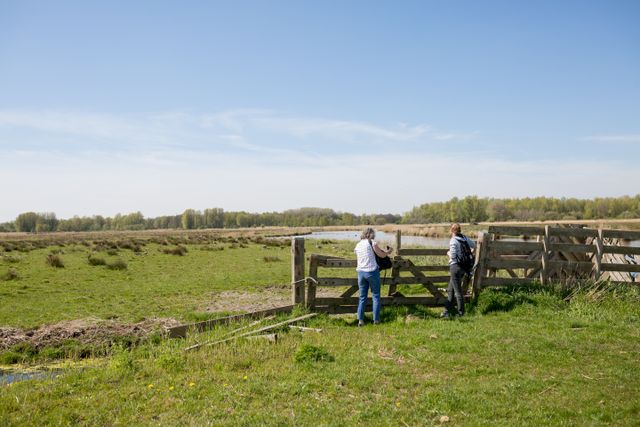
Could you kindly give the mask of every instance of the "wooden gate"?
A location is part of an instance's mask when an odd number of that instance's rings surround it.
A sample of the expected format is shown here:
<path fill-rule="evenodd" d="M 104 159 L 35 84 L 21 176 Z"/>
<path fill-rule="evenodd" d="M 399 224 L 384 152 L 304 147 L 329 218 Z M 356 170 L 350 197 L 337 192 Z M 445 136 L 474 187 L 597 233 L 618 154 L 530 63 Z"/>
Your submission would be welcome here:
<path fill-rule="evenodd" d="M 447 298 L 445 289 L 450 279 L 448 261 L 447 248 L 429 249 L 402 249 L 401 244 L 401 235 L 398 230 L 396 237 L 396 254 L 393 258 L 391 270 L 382 273 L 382 305 L 410 305 L 443 306 Z M 316 254 L 310 254 L 309 259 L 309 269 L 306 282 L 306 295 L 293 303 L 302 304 L 313 310 L 334 313 L 347 313 L 356 311 L 358 303 L 358 284 L 355 272 L 356 260 Z M 426 295 L 403 295 L 399 288 L 404 285 L 420 285 Z M 325 276 L 321 273 L 329 269 L 349 269 L 349 273 L 344 275 L 349 277 Z M 340 289 L 341 293 L 337 296 L 317 295 L 324 288 Z M 368 300 L 367 310 L 371 310 L 371 299 Z M 300 291 L 294 290 L 294 295 L 299 295 Z M 413 287 L 412 294 L 417 290 Z M 469 287 L 465 284 L 465 290 Z"/>
<path fill-rule="evenodd" d="M 489 231 L 480 238 L 483 248 L 478 255 L 478 265 L 474 279 L 474 285 L 477 290 L 491 286 L 510 286 L 536 283 L 561 282 L 587 280 L 608 280 L 614 282 L 634 282 L 633 274 L 640 273 L 640 247 L 627 246 L 630 240 L 640 240 L 640 232 L 620 230 L 592 229 L 574 225 L 546 226 L 490 226 Z M 506 272 L 500 278 L 498 272 Z"/>

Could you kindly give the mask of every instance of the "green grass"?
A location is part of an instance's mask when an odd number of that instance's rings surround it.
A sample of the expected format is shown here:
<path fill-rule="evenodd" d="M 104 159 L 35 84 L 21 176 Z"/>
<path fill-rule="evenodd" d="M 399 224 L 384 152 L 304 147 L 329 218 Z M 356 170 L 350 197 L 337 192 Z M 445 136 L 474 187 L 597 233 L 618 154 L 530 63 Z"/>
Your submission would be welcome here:
<path fill-rule="evenodd" d="M 233 290 L 254 290 L 262 286 L 288 283 L 290 279 L 290 266 L 288 262 L 263 262 L 264 256 L 289 260 L 289 247 L 266 247 L 252 243 L 245 248 L 232 248 L 227 244 L 225 250 L 217 251 L 201 250 L 202 245 L 187 245 L 188 251 L 181 256 L 163 253 L 164 245 L 148 244 L 145 248 L 146 254 L 121 249 L 116 255 L 111 256 L 105 251 L 94 254 L 92 259 L 103 259 L 112 269 L 88 263 L 90 249 L 81 245 L 67 245 L 58 256 L 64 263 L 65 268 L 53 268 L 46 264 L 49 248 L 37 249 L 21 254 L 18 261 L 0 262 L 0 277 L 12 270 L 19 274 L 20 280 L 0 280 L 0 326 L 33 327 L 65 320 L 93 317 L 131 322 L 155 316 L 186 319 L 210 300 L 212 291 Z"/>
<path fill-rule="evenodd" d="M 239 325 L 233 325 L 183 340 L 170 340 L 119 351 L 99 366 L 70 371 L 53 380 L 24 382 L 0 388 L 0 417 L 9 425 L 73 424 L 88 425 L 126 424 L 193 425 L 438 425 L 441 416 L 448 416 L 452 425 L 637 425 L 640 418 L 640 373 L 637 362 L 640 351 L 640 295 L 637 289 L 619 295 L 607 294 L 595 300 L 583 293 L 566 303 L 556 291 L 485 292 L 469 317 L 451 321 L 438 320 L 435 312 L 425 309 L 388 308 L 383 311 L 383 325 L 357 328 L 352 317 L 344 319 L 321 316 L 307 323 L 323 329 L 323 334 L 282 330 L 278 343 L 242 340 L 185 353 L 181 349 L 197 340 L 212 339 Z M 486 309 L 495 300 L 501 301 L 502 307 Z"/>
<path fill-rule="evenodd" d="M 35 348 L 23 342 L 0 354 L 0 364 L 71 358 L 62 375 L 50 380 L 35 380 L 0 386 L 0 421 L 5 425 L 441 425 L 440 418 L 447 415 L 450 425 L 640 425 L 640 369 L 640 287 L 586 287 L 574 294 L 559 287 L 533 287 L 510 290 L 485 290 L 463 319 L 438 320 L 439 310 L 422 308 L 383 308 L 382 325 L 357 328 L 354 316 L 332 317 L 321 315 L 305 323 L 324 330 L 320 333 L 280 329 L 278 343 L 243 339 L 184 353 L 185 346 L 221 337 L 244 324 L 234 324 L 183 339 L 168 340 L 154 334 L 140 341 L 124 336 L 101 348 L 71 339 L 54 348 Z M 242 242 L 191 244 L 173 242 L 169 245 L 150 243 L 108 254 L 109 246 L 94 254 L 88 245 L 68 243 L 57 253 L 66 267 L 54 269 L 45 263 L 50 247 L 28 249 L 0 262 L 0 275 L 13 268 L 20 277 L 0 282 L 0 326 L 32 327 L 65 320 L 93 317 L 131 322 L 150 316 L 173 317 L 185 320 L 203 320 L 213 315 L 201 311 L 215 291 L 253 291 L 267 285 L 289 283 L 289 248 Z M 307 254 L 314 252 L 352 258 L 353 243 L 307 244 Z M 322 276 L 355 277 L 350 269 L 322 269 Z M 181 257 L 162 252 L 179 244 L 188 249 Z M 107 266 L 122 258 L 128 268 L 110 271 Z M 73 360 L 101 355 L 80 368 Z M 91 253 L 108 265 L 91 265 L 88 260 Z M 418 288 L 402 287 L 402 293 L 415 294 Z"/>

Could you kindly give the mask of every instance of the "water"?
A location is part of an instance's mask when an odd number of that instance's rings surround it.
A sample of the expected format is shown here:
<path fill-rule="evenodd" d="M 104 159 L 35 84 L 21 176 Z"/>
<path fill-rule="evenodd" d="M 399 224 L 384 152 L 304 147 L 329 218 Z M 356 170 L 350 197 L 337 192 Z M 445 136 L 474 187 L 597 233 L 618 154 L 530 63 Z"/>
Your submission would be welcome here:
<path fill-rule="evenodd" d="M 360 231 L 325 231 L 321 232 L 313 232 L 313 233 L 295 237 L 303 237 L 306 239 L 352 241 L 356 242 L 360 240 Z M 409 246 L 440 247 L 445 248 L 449 246 L 449 238 L 436 238 L 420 236 L 416 236 L 402 235 L 402 246 Z M 395 245 L 396 233 L 386 233 L 382 231 L 376 231 L 376 241 Z"/>
<path fill-rule="evenodd" d="M 51 379 L 57 377 L 60 373 L 57 371 L 6 371 L 0 370 L 0 385 L 6 385 L 21 381 L 30 380 L 34 380 Z"/>
<path fill-rule="evenodd" d="M 310 234 L 298 236 L 307 239 L 352 241 L 356 242 L 360 240 L 361 231 L 324 231 L 322 232 L 314 232 Z M 449 243 L 449 238 L 439 238 L 419 236 L 402 235 L 402 242 L 403 246 L 419 246 L 439 248 L 440 247 L 448 247 Z M 376 231 L 376 241 L 384 242 L 388 244 L 390 243 L 395 245 L 395 233 L 386 233 L 382 231 Z M 640 240 L 628 241 L 628 245 L 634 247 L 640 247 Z M 508 241 L 521 241 L 522 239 L 515 237 L 501 238 L 501 240 Z"/>

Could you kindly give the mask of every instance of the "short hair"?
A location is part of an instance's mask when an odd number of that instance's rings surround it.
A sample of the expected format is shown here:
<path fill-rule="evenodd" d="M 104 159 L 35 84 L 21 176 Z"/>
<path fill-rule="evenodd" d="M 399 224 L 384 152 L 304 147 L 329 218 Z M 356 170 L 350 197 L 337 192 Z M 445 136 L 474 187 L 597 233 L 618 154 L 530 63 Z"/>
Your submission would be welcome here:
<path fill-rule="evenodd" d="M 361 240 L 364 239 L 373 239 L 375 236 L 375 231 L 373 228 L 369 227 L 368 227 L 364 229 L 360 236 Z"/>
<path fill-rule="evenodd" d="M 450 228 L 450 232 L 452 233 L 459 234 L 461 233 L 461 227 L 459 223 L 453 223 Z"/>

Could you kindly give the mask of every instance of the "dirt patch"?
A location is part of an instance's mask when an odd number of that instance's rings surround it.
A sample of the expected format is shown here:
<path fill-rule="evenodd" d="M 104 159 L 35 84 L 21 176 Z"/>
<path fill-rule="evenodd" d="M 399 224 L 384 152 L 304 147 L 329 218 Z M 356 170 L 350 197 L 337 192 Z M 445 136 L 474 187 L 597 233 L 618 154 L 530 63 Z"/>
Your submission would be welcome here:
<path fill-rule="evenodd" d="M 291 287 L 287 285 L 276 285 L 244 291 L 224 291 L 211 293 L 211 301 L 202 307 L 201 310 L 209 312 L 249 312 L 284 306 L 291 304 Z M 330 289 L 322 288 L 318 288 L 317 293 L 318 297 L 338 296 Z"/>
<path fill-rule="evenodd" d="M 73 339 L 83 343 L 94 344 L 101 344 L 112 340 L 118 337 L 141 337 L 151 332 L 178 325 L 178 321 L 171 318 L 154 318 L 131 324 L 127 324 L 90 318 L 63 322 L 31 329 L 25 329 L 6 327 L 0 327 L 0 350 L 5 350 L 18 343 L 28 342 L 37 349 L 58 344 Z"/>

